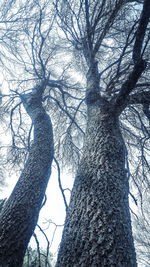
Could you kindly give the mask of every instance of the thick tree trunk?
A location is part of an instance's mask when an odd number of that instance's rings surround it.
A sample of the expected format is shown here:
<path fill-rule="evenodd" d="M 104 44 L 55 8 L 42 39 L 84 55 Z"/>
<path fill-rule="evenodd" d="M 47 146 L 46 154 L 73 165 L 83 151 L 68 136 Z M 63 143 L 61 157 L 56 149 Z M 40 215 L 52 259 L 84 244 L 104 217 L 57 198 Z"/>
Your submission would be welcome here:
<path fill-rule="evenodd" d="M 85 143 L 83 155 L 75 181 L 71 197 L 70 205 L 67 215 L 58 257 L 57 267 L 73 267 L 102 266 L 133 267 L 137 266 L 134 246 L 133 242 L 128 200 L 129 184 L 125 167 L 125 151 L 124 142 L 119 127 L 119 121 L 112 111 L 110 105 L 104 99 L 89 105 L 87 126 Z"/>
<path fill-rule="evenodd" d="M 23 97 L 24 105 L 34 124 L 34 142 L 31 148 L 28 159 L 26 163 L 23 171 L 10 197 L 4 206 L 0 215 L 0 267 L 18 267 L 22 266 L 23 258 L 29 241 L 34 231 L 37 221 L 42 202 L 50 175 L 51 164 L 53 159 L 53 138 L 51 121 L 41 104 L 41 95 L 37 93 L 38 94 L 32 94 Z"/>

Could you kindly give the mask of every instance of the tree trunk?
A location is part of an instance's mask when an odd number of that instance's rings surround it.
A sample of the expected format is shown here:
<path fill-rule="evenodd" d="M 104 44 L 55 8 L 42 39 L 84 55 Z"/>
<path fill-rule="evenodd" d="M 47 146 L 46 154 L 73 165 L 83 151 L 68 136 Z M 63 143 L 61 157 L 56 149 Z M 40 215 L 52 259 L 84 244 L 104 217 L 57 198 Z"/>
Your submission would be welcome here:
<path fill-rule="evenodd" d="M 57 267 L 73 267 L 102 266 L 133 267 L 137 266 L 134 246 L 133 242 L 128 198 L 129 184 L 125 167 L 125 148 L 123 139 L 119 127 L 119 120 L 112 110 L 111 105 L 103 98 L 88 106 L 88 117 L 85 144 L 82 158 L 75 181 L 71 197 L 70 204 L 67 215 L 58 257 Z"/>
<path fill-rule="evenodd" d="M 50 175 L 51 165 L 53 158 L 53 138 L 51 121 L 41 104 L 41 94 L 37 93 L 29 94 L 22 97 L 24 105 L 34 124 L 34 142 L 30 150 L 29 156 L 21 175 L 10 197 L 4 206 L 0 215 L 0 267 L 18 267 L 22 266 L 24 256 L 27 246 L 36 226 L 42 202 Z"/>

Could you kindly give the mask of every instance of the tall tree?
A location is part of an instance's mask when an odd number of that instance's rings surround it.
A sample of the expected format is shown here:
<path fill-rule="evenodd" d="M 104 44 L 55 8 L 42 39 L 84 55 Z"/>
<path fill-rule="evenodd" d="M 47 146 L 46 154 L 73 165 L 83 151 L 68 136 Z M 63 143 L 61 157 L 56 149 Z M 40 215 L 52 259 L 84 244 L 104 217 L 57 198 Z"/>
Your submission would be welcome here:
<path fill-rule="evenodd" d="M 59 153 L 59 143 L 61 136 L 67 136 L 69 131 L 66 131 L 66 126 L 79 129 L 83 132 L 75 119 L 76 115 L 76 104 L 74 107 L 73 112 L 69 112 L 66 106 L 66 100 L 64 94 L 69 99 L 80 101 L 82 100 L 80 90 L 75 83 L 71 85 L 67 83 L 66 91 L 64 90 L 64 84 L 67 77 L 64 67 L 66 62 L 60 65 L 58 58 L 60 58 L 60 52 L 56 28 L 54 7 L 51 1 L 44 0 L 34 1 L 24 1 L 23 3 L 14 0 L 7 3 L 4 0 L 1 4 L 0 14 L 1 20 L 0 42 L 1 50 L 0 55 L 1 63 L 0 65 L 3 75 L 2 94 L 1 92 L 3 114 L 7 112 L 10 116 L 10 121 L 7 128 L 10 128 L 12 140 L 11 146 L 7 147 L 8 151 L 8 155 L 7 168 L 13 167 L 14 170 L 20 171 L 20 176 L 10 196 L 6 202 L 1 203 L 2 210 L 0 212 L 0 266 L 4 267 L 9 266 L 17 267 L 22 266 L 23 260 L 27 246 L 35 228 L 51 172 L 51 167 L 54 156 L 54 145 L 57 157 Z M 59 165 L 56 159 L 55 160 L 59 171 Z M 62 47 L 62 52 L 64 55 L 64 47 Z M 81 97 L 78 98 L 78 91 Z M 73 93 L 69 94 L 70 89 Z M 64 148 L 67 149 L 67 144 Z"/>
<path fill-rule="evenodd" d="M 34 126 L 34 140 L 24 169 L 12 193 L 1 212 L 0 221 L 0 252 L 1 266 L 22 266 L 23 257 L 37 222 L 39 213 L 42 203 L 50 174 L 50 170 L 53 157 L 53 136 L 51 122 L 42 105 L 41 100 L 42 94 L 46 86 L 42 84 L 31 93 L 26 95 L 21 96 L 25 108 L 31 119 Z"/>
<path fill-rule="evenodd" d="M 149 221 L 150 217 L 149 210 L 149 202 L 150 204 L 149 194 L 148 190 L 145 190 L 145 194 L 143 194 L 143 199 L 144 205 L 142 205 L 142 210 L 138 209 L 137 216 L 134 216 L 133 226 L 134 230 L 134 235 L 135 245 L 137 253 L 137 259 L 139 266 L 149 267 L 150 257 L 150 241 L 149 243 L 150 237 L 150 225 Z"/>
<path fill-rule="evenodd" d="M 127 168 L 125 161 L 126 157 L 126 148 L 123 136 L 122 137 L 120 119 L 128 110 L 133 111 L 128 108 L 139 104 L 143 105 L 143 110 L 148 119 L 150 118 L 149 106 L 150 98 L 149 83 L 142 83 L 142 81 L 148 81 L 148 76 L 149 66 L 147 66 L 147 55 L 149 47 L 149 31 L 150 5 L 148 0 L 142 1 L 108 1 L 92 1 L 88 0 L 82 1 L 61 1 L 57 0 L 56 5 L 58 17 L 58 22 L 63 30 L 67 39 L 84 58 L 87 71 L 86 99 L 87 111 L 87 120 L 83 154 L 76 176 L 72 192 L 69 208 L 67 214 L 61 243 L 56 266 L 137 266 L 135 251 L 133 241 L 129 208 L 128 196 L 129 192 L 129 179 Z"/>
<path fill-rule="evenodd" d="M 9 59 L 11 64 L 15 56 L 14 65 L 18 70 L 18 75 L 22 71 L 23 65 L 26 70 L 26 79 L 21 79 L 26 87 L 22 89 L 18 87 L 9 96 L 4 94 L 7 99 L 7 106 L 11 106 L 10 122 L 12 133 L 12 144 L 14 151 L 20 148 L 22 141 L 28 150 L 28 156 L 24 168 L 16 185 L 10 196 L 3 206 L 0 215 L 0 266 L 4 267 L 9 266 L 22 266 L 24 256 L 27 246 L 35 228 L 38 218 L 51 172 L 51 168 L 54 152 L 53 134 L 51 121 L 44 108 L 42 102 L 43 95 L 47 85 L 49 75 L 46 71 L 43 61 L 48 63 L 50 56 L 45 54 L 43 59 L 43 52 L 44 40 L 48 39 L 51 28 L 50 23 L 44 38 L 42 34 L 44 34 L 41 28 L 43 21 L 43 16 L 44 8 L 42 9 L 40 5 L 29 3 L 29 5 L 20 8 L 17 13 L 13 13 L 15 8 L 5 14 L 5 20 L 1 20 L 3 32 L 7 32 L 4 38 L 8 45 L 8 51 L 11 55 Z M 22 122 L 24 111 L 30 118 L 32 126 L 29 132 L 28 143 L 24 140 L 23 135 L 19 132 L 23 131 L 23 124 Z M 14 128 L 14 112 L 20 114 L 20 120 L 17 132 Z M 23 59 L 21 54 L 23 47 L 26 54 Z M 24 37 L 23 43 L 19 42 L 23 36 L 23 32 L 25 32 Z M 30 25 L 27 19 L 30 10 Z M 11 42 L 9 42 L 9 31 L 11 31 Z M 31 54 L 28 53 L 26 45 L 30 48 Z M 27 84 L 30 80 L 30 89 L 27 88 Z M 33 138 L 30 139 L 33 126 Z M 18 35 L 14 33 L 18 28 Z M 21 66 L 19 71 L 17 63 Z M 24 20 L 24 28 L 21 27 Z M 28 29 L 32 22 L 32 27 Z M 27 55 L 30 60 L 27 61 Z M 32 77 L 29 80 L 29 74 Z M 33 36 L 30 38 L 30 33 Z M 14 108 L 11 104 L 14 103 Z M 35 63 L 35 56 L 37 61 Z M 18 49 L 18 43 L 20 44 Z"/>

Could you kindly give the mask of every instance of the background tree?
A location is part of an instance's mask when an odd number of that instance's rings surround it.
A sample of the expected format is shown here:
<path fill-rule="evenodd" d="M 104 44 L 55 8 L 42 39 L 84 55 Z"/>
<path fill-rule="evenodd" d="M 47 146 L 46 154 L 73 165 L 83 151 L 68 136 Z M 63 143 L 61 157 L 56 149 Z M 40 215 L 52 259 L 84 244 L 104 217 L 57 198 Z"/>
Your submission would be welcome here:
<path fill-rule="evenodd" d="M 138 212 L 136 212 L 137 216 L 134 216 L 133 224 L 134 230 L 134 235 L 135 245 L 137 253 L 137 260 L 139 264 L 139 266 L 143 266 L 147 267 L 149 266 L 150 256 L 150 241 L 149 243 L 150 238 L 150 234 L 149 215 L 150 217 L 149 208 L 149 192 L 146 191 L 143 195 L 143 203 L 141 209 L 138 210 Z"/>
<path fill-rule="evenodd" d="M 47 252 L 42 249 L 39 248 L 39 250 L 33 249 L 30 247 L 29 247 L 26 253 L 23 264 L 23 267 L 36 267 L 40 266 L 51 267 L 52 265 L 51 263 L 53 258 L 51 254 L 50 253 L 47 257 Z"/>
<path fill-rule="evenodd" d="M 32 75 L 35 73 L 37 77 L 36 85 L 33 85 L 30 90 L 26 89 L 17 88 L 14 92 L 9 101 L 9 105 L 13 100 L 15 103 L 15 97 L 19 98 L 19 102 L 11 109 L 11 118 L 10 122 L 12 133 L 12 144 L 14 148 L 20 148 L 22 143 L 27 146 L 29 154 L 25 164 L 25 166 L 15 187 L 11 195 L 4 205 L 0 215 L 0 252 L 1 266 L 22 266 L 24 254 L 37 222 L 39 213 L 45 193 L 51 170 L 51 165 L 53 158 L 54 147 L 53 146 L 53 136 L 51 120 L 50 119 L 42 105 L 42 97 L 47 84 L 47 77 L 48 77 L 42 64 L 43 62 L 41 54 L 44 42 L 44 38 L 41 33 L 42 11 L 39 6 L 40 15 L 38 19 L 35 14 L 34 6 L 29 4 L 23 11 L 27 15 L 28 7 L 31 11 L 32 19 L 35 19 L 35 24 L 33 30 L 32 42 L 28 39 L 32 49 L 32 69 L 30 69 L 30 63 L 26 72 L 31 71 Z M 13 61 L 13 56 L 15 55 L 18 63 L 21 59 L 21 45 L 18 49 L 18 43 L 22 37 L 22 33 L 19 22 L 23 20 L 20 16 L 20 11 L 22 11 L 22 7 L 21 6 L 18 12 L 13 18 L 7 12 L 8 21 L 12 22 L 11 31 L 12 29 L 12 39 L 8 48 L 12 55 L 9 62 Z M 21 103 L 31 120 L 34 128 L 32 145 L 29 138 L 27 144 L 22 136 L 21 131 L 23 131 L 22 122 L 22 111 Z M 13 115 L 18 107 L 20 119 L 16 133 L 13 127 Z M 40 47 L 33 48 L 37 40 L 37 35 L 40 35 Z M 25 58 L 22 59 L 20 69 L 26 61 Z M 27 37 L 30 38 L 30 32 L 27 30 Z M 36 56 L 38 56 L 39 61 L 34 62 Z M 19 33 L 15 34 L 14 29 L 18 29 Z M 26 49 L 26 40 L 24 40 L 24 49 Z M 7 25 L 4 20 L 4 31 Z M 6 39 L 9 37 L 9 31 L 6 31 L 8 35 Z M 45 58 L 48 62 L 49 55 Z M 15 54 L 15 50 L 19 52 Z M 27 22 L 27 17 L 24 18 Z M 12 15 L 15 8 L 12 11 Z M 49 25 L 49 31 L 51 26 Z"/>
<path fill-rule="evenodd" d="M 2 191 L 2 190 L 6 184 L 5 183 L 5 172 L 3 164 L 4 163 L 2 149 L 2 139 L 1 141 L 2 137 L 1 136 L 2 132 L 0 132 L 0 153 L 1 151 L 0 156 L 0 191 Z M 2 127 L 3 122 L 4 124 L 4 119 L 2 109 L 2 99 L 1 95 L 2 93 L 0 90 L 0 113 L 1 127 Z M 2 202 L 3 204 L 3 201 Z"/>
<path fill-rule="evenodd" d="M 69 130 L 64 133 L 66 128 L 73 126 L 80 129 L 83 135 L 83 130 L 79 127 L 75 118 L 77 112 L 74 105 L 73 111 L 69 113 L 65 103 L 64 94 L 69 98 L 79 101 L 83 99 L 76 96 L 80 93 L 80 89 L 75 83 L 67 84 L 66 92 L 62 89 L 67 78 L 66 72 L 63 67 L 66 64 L 60 65 L 58 60 L 58 65 L 54 59 L 60 57 L 58 51 L 59 45 L 54 43 L 54 35 L 56 36 L 55 24 L 54 23 L 55 14 L 50 1 L 27 1 L 23 3 L 14 0 L 11 10 L 3 1 L 1 11 L 1 67 L 3 72 L 4 80 L 7 81 L 8 93 L 6 91 L 6 83 L 2 84 L 2 102 L 3 112 L 9 112 L 10 116 L 9 126 L 11 131 L 12 143 L 8 150 L 8 157 L 7 166 L 8 166 L 20 172 L 20 177 L 12 193 L 3 207 L 0 217 L 0 250 L 1 266 L 21 266 L 28 243 L 35 228 L 50 174 L 54 146 L 51 120 L 46 113 L 47 109 L 54 123 L 53 132 L 58 133 L 58 128 L 64 131 L 55 136 L 56 141 L 59 136 L 70 136 Z M 59 152 L 59 144 L 55 142 L 56 152 L 56 156 Z M 64 142 L 66 149 L 70 145 L 66 137 Z M 71 94 L 67 93 L 70 89 L 74 92 Z M 76 149 L 73 154 L 77 156 Z M 59 173 L 59 165 L 57 162 L 58 171 Z M 61 125 L 58 124 L 61 119 Z"/>

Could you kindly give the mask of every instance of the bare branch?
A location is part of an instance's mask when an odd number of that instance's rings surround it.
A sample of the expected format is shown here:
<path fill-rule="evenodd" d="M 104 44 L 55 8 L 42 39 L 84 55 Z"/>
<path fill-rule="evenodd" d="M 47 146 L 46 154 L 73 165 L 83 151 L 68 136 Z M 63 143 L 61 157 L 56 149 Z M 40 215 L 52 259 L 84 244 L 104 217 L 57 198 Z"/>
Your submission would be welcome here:
<path fill-rule="evenodd" d="M 54 160 L 57 167 L 58 173 L 58 179 L 59 187 L 61 191 L 63 198 L 66 210 L 67 213 L 68 207 L 68 206 L 64 192 L 64 189 L 62 187 L 60 175 L 60 169 L 59 164 L 55 157 L 54 156 Z"/>
<path fill-rule="evenodd" d="M 134 67 L 133 71 L 131 73 L 128 78 L 122 86 L 116 100 L 115 105 L 116 112 L 120 114 L 127 104 L 127 100 L 128 96 L 133 89 L 135 88 L 136 84 L 140 77 L 142 73 L 145 69 L 147 64 L 146 63 L 144 60 L 139 61 Z"/>
<path fill-rule="evenodd" d="M 49 98 L 55 101 L 60 109 L 65 113 L 67 113 L 65 114 L 69 117 L 72 122 L 73 123 L 74 123 L 76 127 L 80 130 L 83 135 L 85 134 L 83 130 L 81 128 L 76 122 L 70 113 L 65 109 L 63 107 L 57 99 L 51 96 L 46 96 L 44 99 L 44 101 Z"/>
<path fill-rule="evenodd" d="M 149 0 L 145 0 L 143 5 L 143 9 L 142 11 L 140 20 L 138 28 L 136 34 L 136 38 L 133 50 L 133 56 L 134 64 L 141 60 L 142 49 L 143 43 L 145 37 L 145 33 L 147 29 L 147 26 L 149 22 L 150 16 L 150 5 Z"/>
<path fill-rule="evenodd" d="M 129 105 L 132 104 L 143 104 L 141 105 L 146 104 L 150 104 L 150 91 L 143 91 L 141 92 L 129 95 L 128 99 L 128 103 Z"/>

